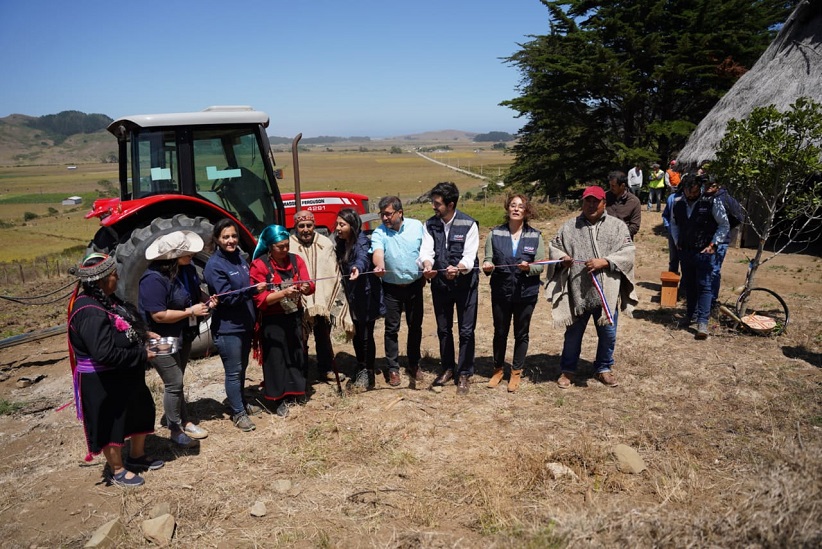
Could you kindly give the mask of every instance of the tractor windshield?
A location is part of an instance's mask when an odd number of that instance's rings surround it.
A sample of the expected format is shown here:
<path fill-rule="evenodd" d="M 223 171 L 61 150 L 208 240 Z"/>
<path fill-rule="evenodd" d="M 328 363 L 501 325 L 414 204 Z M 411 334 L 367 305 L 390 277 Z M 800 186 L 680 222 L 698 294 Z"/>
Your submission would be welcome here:
<path fill-rule="evenodd" d="M 266 169 L 267 152 L 256 126 L 237 126 L 219 125 L 148 129 L 136 132 L 130 148 L 131 198 L 139 198 L 159 194 L 176 194 L 197 196 L 211 202 L 235 216 L 254 234 L 258 234 L 266 226 L 277 222 L 276 203 L 272 189 L 276 189 L 276 183 L 270 180 L 271 170 Z"/>

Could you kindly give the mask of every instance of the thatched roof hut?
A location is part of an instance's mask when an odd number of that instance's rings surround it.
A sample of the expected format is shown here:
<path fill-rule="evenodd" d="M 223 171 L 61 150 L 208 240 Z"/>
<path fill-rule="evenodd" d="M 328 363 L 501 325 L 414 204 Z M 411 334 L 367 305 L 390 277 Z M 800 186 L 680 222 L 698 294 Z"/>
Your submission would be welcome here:
<path fill-rule="evenodd" d="M 785 23 L 772 43 L 750 70 L 742 76 L 699 124 L 678 156 L 677 161 L 683 169 L 693 169 L 700 161 L 713 159 L 729 120 L 746 118 L 754 108 L 774 104 L 779 111 L 785 111 L 799 97 L 805 96 L 822 103 L 822 0 L 802 0 Z"/>

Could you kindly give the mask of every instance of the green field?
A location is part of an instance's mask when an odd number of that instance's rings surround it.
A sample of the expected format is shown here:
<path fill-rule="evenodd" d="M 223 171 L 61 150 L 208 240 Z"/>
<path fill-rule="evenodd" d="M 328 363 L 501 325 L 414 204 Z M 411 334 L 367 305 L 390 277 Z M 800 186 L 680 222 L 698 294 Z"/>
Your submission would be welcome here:
<path fill-rule="evenodd" d="M 0 251 L 0 262 L 30 260 L 88 243 L 98 228 L 97 219 L 87 220 L 83 217 L 102 188 L 100 181 L 108 181 L 117 186 L 117 164 L 82 164 L 69 171 L 65 165 L 0 167 L 0 232 L 4 245 Z M 397 195 L 406 203 L 423 194 L 440 181 L 454 181 L 463 193 L 477 194 L 486 182 L 428 161 L 410 152 L 389 154 L 390 144 L 367 143 L 367 150 L 317 147 L 299 154 L 301 189 L 306 190 L 333 190 L 354 192 L 368 195 L 374 207 L 381 196 Z M 452 151 L 430 154 L 433 158 L 451 165 L 493 176 L 503 173 L 513 157 L 488 146 L 481 149 L 475 144 L 451 144 Z M 280 181 L 281 192 L 293 192 L 294 170 L 292 155 L 288 153 L 275 153 L 276 164 L 284 170 L 284 179 Z M 465 201 L 464 209 L 481 220 L 502 220 L 499 204 L 489 200 L 489 214 L 482 214 L 483 202 Z M 409 216 L 426 219 L 431 213 L 430 206 L 425 204 L 407 207 Z M 84 202 L 78 206 L 61 206 L 63 198 L 80 195 Z"/>

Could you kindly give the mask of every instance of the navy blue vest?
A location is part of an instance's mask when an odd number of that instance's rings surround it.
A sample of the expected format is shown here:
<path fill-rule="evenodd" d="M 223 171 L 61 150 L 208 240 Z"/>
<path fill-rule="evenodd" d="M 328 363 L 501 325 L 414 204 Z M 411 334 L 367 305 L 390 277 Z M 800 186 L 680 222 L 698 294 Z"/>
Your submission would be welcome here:
<path fill-rule="evenodd" d="M 435 216 L 428 219 L 425 225 L 427 230 L 434 239 L 434 260 L 433 269 L 438 270 L 458 265 L 462 257 L 468 232 L 473 225 L 478 225 L 477 221 L 456 209 L 449 233 L 448 241 L 446 242 L 443 222 Z M 432 289 L 437 288 L 443 290 L 468 288 L 478 285 L 478 258 L 475 257 L 472 271 L 453 280 L 447 280 L 441 271 L 432 281 Z"/>
<path fill-rule="evenodd" d="M 701 196 L 694 207 L 690 217 L 687 216 L 687 200 L 683 198 L 675 203 L 673 210 L 673 215 L 679 230 L 679 239 L 677 243 L 682 250 L 702 250 L 710 244 L 718 226 L 713 216 L 713 199 Z"/>
<path fill-rule="evenodd" d="M 540 232 L 527 225 L 523 226 L 516 253 L 513 252 L 510 232 L 507 223 L 493 229 L 488 238 L 492 238 L 493 261 L 494 265 L 506 265 L 506 267 L 495 268 L 492 272 L 490 282 L 491 290 L 493 297 L 519 302 L 537 301 L 539 293 L 540 281 L 540 276 L 528 276 L 517 267 L 508 265 L 516 265 L 524 261 L 532 263 L 535 259 L 539 243 Z"/>

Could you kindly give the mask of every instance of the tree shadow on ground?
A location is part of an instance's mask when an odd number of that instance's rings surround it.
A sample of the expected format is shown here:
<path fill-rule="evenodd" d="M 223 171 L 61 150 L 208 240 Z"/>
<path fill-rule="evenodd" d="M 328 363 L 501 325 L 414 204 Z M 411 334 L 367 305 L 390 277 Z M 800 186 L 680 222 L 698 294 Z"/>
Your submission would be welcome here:
<path fill-rule="evenodd" d="M 195 401 L 186 403 L 186 409 L 190 418 L 196 418 L 196 421 L 202 421 L 222 418 L 227 411 L 226 405 L 212 398 L 202 398 Z"/>
<path fill-rule="evenodd" d="M 674 308 L 638 309 L 633 310 L 633 318 L 646 321 L 673 329 L 677 327 L 679 321 L 684 318 L 684 310 L 680 307 Z"/>
<path fill-rule="evenodd" d="M 789 358 L 802 360 L 817 368 L 822 368 L 822 353 L 809 350 L 806 346 L 784 346 L 782 349 L 784 355 Z"/>

